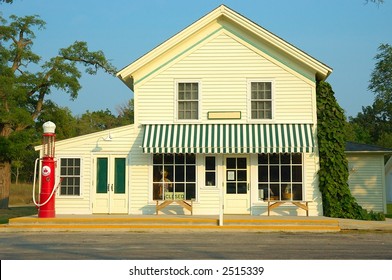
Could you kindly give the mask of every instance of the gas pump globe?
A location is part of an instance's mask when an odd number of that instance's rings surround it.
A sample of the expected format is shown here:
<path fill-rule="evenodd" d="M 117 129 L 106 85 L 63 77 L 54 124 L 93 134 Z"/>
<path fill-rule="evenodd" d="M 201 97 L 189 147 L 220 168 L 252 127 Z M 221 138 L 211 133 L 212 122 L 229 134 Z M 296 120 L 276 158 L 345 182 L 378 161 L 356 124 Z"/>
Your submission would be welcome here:
<path fill-rule="evenodd" d="M 52 122 L 49 121 L 43 124 L 43 132 L 42 147 L 43 155 L 42 159 L 41 180 L 40 203 L 39 201 L 38 218 L 51 218 L 55 217 L 55 173 L 56 163 L 54 158 L 55 154 L 55 131 L 56 125 Z"/>
<path fill-rule="evenodd" d="M 49 121 L 43 124 L 43 141 L 42 139 L 43 145 L 42 149 L 43 151 L 43 157 L 49 157 L 54 158 L 55 148 L 55 131 L 56 125 L 52 122 Z"/>

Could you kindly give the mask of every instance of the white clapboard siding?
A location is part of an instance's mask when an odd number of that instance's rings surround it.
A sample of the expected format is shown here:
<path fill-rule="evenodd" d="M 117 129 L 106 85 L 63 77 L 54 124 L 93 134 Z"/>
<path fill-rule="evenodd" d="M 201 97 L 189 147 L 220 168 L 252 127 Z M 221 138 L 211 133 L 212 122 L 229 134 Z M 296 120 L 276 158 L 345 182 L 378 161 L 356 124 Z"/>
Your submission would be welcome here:
<path fill-rule="evenodd" d="M 360 205 L 364 208 L 370 211 L 383 212 L 385 211 L 385 184 L 384 163 L 384 159 L 383 155 L 376 154 L 370 155 L 372 154 L 366 155 L 363 154 L 359 155 L 351 154 L 347 156 L 349 168 L 349 186 L 352 194 Z"/>
<path fill-rule="evenodd" d="M 56 195 L 56 213 L 61 214 L 92 214 L 92 209 L 91 205 L 94 192 L 94 187 L 93 183 L 95 179 L 92 176 L 95 166 L 93 161 L 95 156 L 111 154 L 119 155 L 130 158 L 129 154 L 136 134 L 133 125 L 130 125 L 121 127 L 77 137 L 72 138 L 65 140 L 57 141 L 55 148 L 55 157 L 59 161 L 63 158 L 81 158 L 81 195 L 76 197 Z M 60 163 L 56 171 L 57 182 L 60 180 Z M 102 141 L 110 134 L 113 139 L 112 141 Z M 131 167 L 128 165 L 128 174 Z M 42 148 L 38 146 L 38 151 Z M 97 146 L 100 148 L 98 152 Z"/>
<path fill-rule="evenodd" d="M 310 123 L 314 122 L 312 96 L 313 86 L 299 76 L 287 70 L 267 56 L 263 56 L 248 47 L 225 32 L 221 32 L 215 37 L 208 40 L 186 55 L 182 56 L 167 66 L 158 70 L 137 86 L 137 108 L 138 122 L 142 123 L 149 122 L 172 122 L 175 118 L 175 81 L 199 81 L 201 85 L 200 95 L 201 121 L 206 121 L 208 111 L 242 111 L 242 122 L 246 122 L 248 117 L 248 101 L 247 90 L 248 80 L 257 79 L 274 82 L 274 88 L 275 122 L 291 122 Z"/>
<path fill-rule="evenodd" d="M 321 193 L 319 190 L 319 184 L 317 172 L 319 167 L 318 158 L 315 154 L 310 154 L 304 153 L 304 164 L 305 194 L 304 201 L 310 201 L 309 206 L 309 216 L 323 216 L 322 204 L 322 200 Z M 301 212 L 303 216 L 305 214 L 303 210 L 297 210 Z"/>

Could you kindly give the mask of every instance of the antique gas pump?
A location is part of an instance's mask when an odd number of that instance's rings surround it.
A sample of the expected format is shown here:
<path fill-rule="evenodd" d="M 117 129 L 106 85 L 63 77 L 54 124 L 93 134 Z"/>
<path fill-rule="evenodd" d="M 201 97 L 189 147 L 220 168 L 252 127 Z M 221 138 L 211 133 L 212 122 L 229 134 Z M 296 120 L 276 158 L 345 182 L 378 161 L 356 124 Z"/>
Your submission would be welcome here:
<path fill-rule="evenodd" d="M 41 185 L 39 197 L 39 204 L 35 201 L 34 189 L 33 191 L 33 199 L 34 203 L 38 206 L 38 218 L 51 218 L 55 217 L 55 198 L 54 194 L 57 188 L 55 188 L 55 174 L 56 162 L 54 157 L 55 155 L 55 131 L 56 125 L 52 122 L 49 121 L 43 124 L 43 136 L 42 147 L 43 157 L 36 160 L 35 165 L 37 165 L 37 161 L 41 161 Z M 34 183 L 34 188 L 35 190 L 35 181 Z"/>

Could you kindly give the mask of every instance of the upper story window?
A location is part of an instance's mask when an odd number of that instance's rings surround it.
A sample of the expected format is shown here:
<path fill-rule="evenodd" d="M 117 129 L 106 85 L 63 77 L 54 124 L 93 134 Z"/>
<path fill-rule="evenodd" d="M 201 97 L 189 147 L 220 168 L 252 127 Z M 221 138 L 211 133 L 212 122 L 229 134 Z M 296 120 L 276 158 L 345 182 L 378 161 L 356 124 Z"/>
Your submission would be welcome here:
<path fill-rule="evenodd" d="M 250 95 L 251 119 L 272 119 L 272 82 L 251 81 L 250 84 Z"/>
<path fill-rule="evenodd" d="M 178 86 L 177 91 L 177 100 L 178 120 L 197 120 L 199 117 L 199 82 L 180 82 L 176 85 Z"/>

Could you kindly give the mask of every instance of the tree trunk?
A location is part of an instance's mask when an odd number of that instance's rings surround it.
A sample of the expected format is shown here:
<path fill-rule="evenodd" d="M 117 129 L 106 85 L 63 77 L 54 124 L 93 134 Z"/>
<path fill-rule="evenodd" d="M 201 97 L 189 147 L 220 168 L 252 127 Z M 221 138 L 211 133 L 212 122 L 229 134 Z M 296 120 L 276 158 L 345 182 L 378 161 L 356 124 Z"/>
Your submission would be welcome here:
<path fill-rule="evenodd" d="M 1 162 L 0 165 L 0 209 L 8 209 L 9 205 L 10 184 L 11 182 L 11 167 L 10 169 L 11 164 L 8 162 Z"/>

